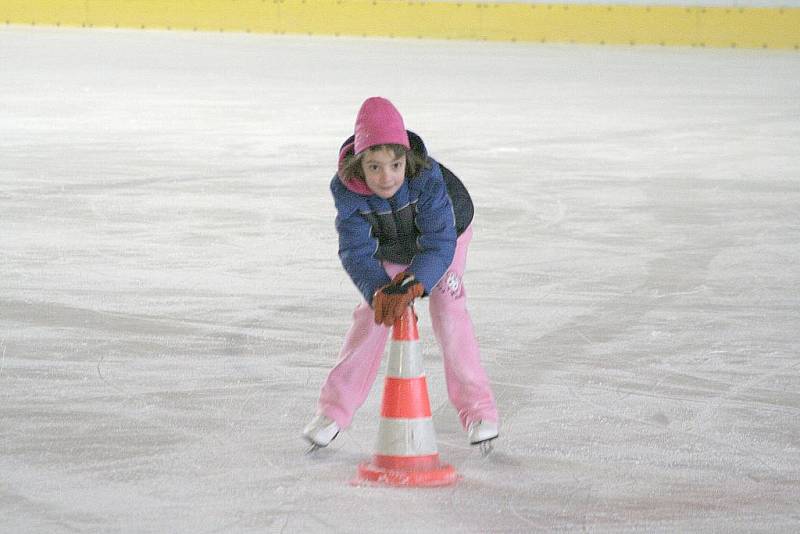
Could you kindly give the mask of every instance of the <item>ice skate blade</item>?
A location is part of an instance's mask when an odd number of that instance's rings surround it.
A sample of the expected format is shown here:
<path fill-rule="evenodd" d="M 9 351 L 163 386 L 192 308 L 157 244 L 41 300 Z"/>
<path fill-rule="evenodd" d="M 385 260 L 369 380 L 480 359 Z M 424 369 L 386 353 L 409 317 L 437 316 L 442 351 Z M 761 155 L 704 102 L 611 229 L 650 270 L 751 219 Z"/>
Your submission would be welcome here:
<path fill-rule="evenodd" d="M 309 446 L 305 453 L 306 455 L 310 455 L 317 451 L 317 450 L 325 448 L 338 436 L 339 432 L 337 432 L 333 437 L 328 444 L 324 445 L 318 444 L 313 441 L 307 437 L 303 436 Z"/>
<path fill-rule="evenodd" d="M 310 443 L 309 447 L 305 450 L 305 455 L 310 455 L 314 454 L 317 450 L 324 448 L 323 447 L 314 443 Z"/>
<path fill-rule="evenodd" d="M 482 457 L 487 457 L 494 449 L 494 441 L 495 437 L 491 439 L 472 444 L 478 448 Z"/>

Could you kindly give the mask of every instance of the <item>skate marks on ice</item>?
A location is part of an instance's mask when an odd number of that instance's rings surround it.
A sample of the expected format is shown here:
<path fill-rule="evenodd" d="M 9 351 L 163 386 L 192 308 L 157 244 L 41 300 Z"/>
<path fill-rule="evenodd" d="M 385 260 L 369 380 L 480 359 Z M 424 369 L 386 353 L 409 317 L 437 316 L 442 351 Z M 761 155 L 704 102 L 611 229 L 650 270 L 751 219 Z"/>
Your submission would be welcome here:
<path fill-rule="evenodd" d="M 2 378 L 3 370 L 5 366 L 5 361 L 7 346 L 3 337 L 0 341 L 0 378 Z"/>

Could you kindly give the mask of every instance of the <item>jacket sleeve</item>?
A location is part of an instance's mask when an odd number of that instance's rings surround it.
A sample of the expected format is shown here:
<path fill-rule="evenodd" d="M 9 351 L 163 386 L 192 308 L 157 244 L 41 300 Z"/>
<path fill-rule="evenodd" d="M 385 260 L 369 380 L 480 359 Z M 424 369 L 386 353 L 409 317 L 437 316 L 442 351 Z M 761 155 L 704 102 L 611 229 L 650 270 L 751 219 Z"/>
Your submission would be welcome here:
<path fill-rule="evenodd" d="M 414 258 L 408 270 L 425 286 L 425 294 L 429 293 L 442 277 L 451 263 L 454 255 L 457 237 L 454 212 L 438 163 L 432 161 L 432 167 L 426 170 L 414 180 L 419 180 L 420 193 L 415 221 L 420 234 L 417 241 L 419 251 Z"/>
<path fill-rule="evenodd" d="M 374 292 L 391 281 L 379 261 L 374 255 L 378 245 L 377 240 L 371 236 L 371 227 L 367 220 L 360 214 L 354 193 L 349 192 L 339 181 L 338 177 L 334 177 L 331 183 L 331 188 L 337 211 L 335 225 L 339 240 L 339 246 L 338 255 L 345 270 L 366 301 L 371 305 Z"/>

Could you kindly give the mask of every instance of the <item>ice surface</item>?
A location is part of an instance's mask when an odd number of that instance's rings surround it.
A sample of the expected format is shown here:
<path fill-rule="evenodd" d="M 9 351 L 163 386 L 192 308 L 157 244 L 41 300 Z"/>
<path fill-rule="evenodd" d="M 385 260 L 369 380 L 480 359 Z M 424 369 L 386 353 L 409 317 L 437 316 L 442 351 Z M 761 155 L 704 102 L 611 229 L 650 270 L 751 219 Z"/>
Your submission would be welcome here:
<path fill-rule="evenodd" d="M 305 532 L 798 532 L 800 523 L 800 57 L 796 52 L 566 46 L 3 27 L 0 38 L 0 532 L 37 532 Z M 470 446 L 446 397 L 441 366 L 425 307 L 421 307 L 421 336 L 440 453 L 463 477 L 457 486 L 430 490 L 351 487 L 358 463 L 370 457 L 377 431 L 381 378 L 351 427 L 327 449 L 306 457 L 299 432 L 313 414 L 319 386 L 335 358 L 358 296 L 338 263 L 328 182 L 360 102 L 372 94 L 392 98 L 435 155 L 464 179 L 474 196 L 477 215 L 466 283 L 483 354 L 504 421 L 494 454 L 484 459 Z"/>

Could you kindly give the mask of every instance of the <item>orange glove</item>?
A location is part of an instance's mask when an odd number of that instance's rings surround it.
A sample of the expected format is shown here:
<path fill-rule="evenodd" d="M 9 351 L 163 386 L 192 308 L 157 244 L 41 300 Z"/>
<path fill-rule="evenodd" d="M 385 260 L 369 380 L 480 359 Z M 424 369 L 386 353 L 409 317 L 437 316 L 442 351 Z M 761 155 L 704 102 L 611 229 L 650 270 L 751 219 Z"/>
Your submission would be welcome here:
<path fill-rule="evenodd" d="M 392 326 L 396 320 L 401 317 L 406 307 L 415 299 L 424 294 L 424 286 L 414 278 L 413 273 L 403 272 L 395 276 L 391 283 L 384 286 L 375 292 L 373 298 L 374 318 L 376 323 L 382 323 L 386 326 Z"/>

